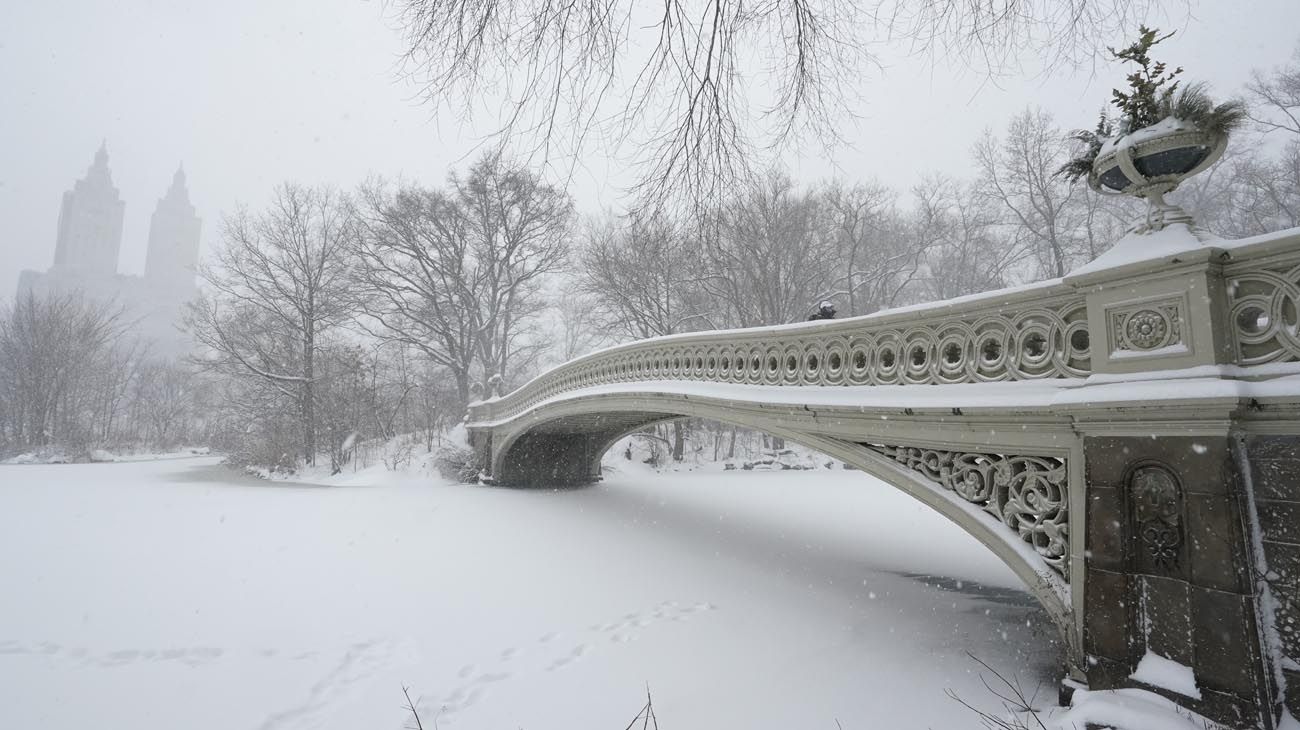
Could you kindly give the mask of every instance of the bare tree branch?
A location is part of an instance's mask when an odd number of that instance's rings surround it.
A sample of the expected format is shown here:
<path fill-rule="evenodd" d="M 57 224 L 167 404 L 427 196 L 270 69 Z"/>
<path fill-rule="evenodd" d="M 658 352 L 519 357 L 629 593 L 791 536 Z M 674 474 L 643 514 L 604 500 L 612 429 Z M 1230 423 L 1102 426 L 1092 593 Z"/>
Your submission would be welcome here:
<path fill-rule="evenodd" d="M 486 111 L 499 122 L 493 144 L 521 141 L 546 162 L 575 159 L 593 145 L 627 161 L 639 171 L 632 191 L 643 210 L 658 210 L 669 203 L 715 204 L 737 185 L 760 176 L 776 153 L 809 139 L 828 147 L 841 143 L 867 68 L 878 64 L 869 48 L 882 41 L 904 40 L 918 55 L 953 58 L 991 74 L 1001 73 L 1027 54 L 1042 59 L 1047 68 L 1091 61 L 1115 33 L 1141 21 L 1157 0 L 758 0 L 661 0 L 653 5 L 624 0 L 390 0 L 405 37 L 405 69 L 431 101 L 467 116 Z"/>

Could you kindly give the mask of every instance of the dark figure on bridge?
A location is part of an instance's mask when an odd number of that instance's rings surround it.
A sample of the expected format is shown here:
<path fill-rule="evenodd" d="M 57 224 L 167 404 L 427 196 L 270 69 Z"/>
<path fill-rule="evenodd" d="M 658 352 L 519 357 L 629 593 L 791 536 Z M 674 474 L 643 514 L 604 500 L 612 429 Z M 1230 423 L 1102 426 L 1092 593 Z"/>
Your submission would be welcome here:
<path fill-rule="evenodd" d="M 836 312 L 833 303 L 828 300 L 820 301 L 818 311 L 808 317 L 808 321 L 834 319 Z"/>

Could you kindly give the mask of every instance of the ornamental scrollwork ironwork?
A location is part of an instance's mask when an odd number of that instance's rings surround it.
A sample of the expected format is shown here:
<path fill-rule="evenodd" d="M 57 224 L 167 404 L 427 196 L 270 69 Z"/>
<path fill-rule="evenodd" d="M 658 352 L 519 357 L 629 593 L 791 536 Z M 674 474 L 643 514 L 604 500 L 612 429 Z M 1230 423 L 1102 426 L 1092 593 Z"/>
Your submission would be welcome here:
<path fill-rule="evenodd" d="M 1133 512 L 1134 529 L 1142 558 L 1154 567 L 1166 571 L 1177 570 L 1183 543 L 1182 508 L 1182 493 L 1176 478 L 1165 468 L 1155 465 L 1146 465 L 1135 470 L 1130 478 L 1130 493 Z"/>
<path fill-rule="evenodd" d="M 918 472 L 927 479 L 991 514 L 1033 547 L 1045 563 L 1068 581 L 1069 529 L 1068 471 L 1065 458 L 964 452 L 864 443 L 862 445 Z"/>

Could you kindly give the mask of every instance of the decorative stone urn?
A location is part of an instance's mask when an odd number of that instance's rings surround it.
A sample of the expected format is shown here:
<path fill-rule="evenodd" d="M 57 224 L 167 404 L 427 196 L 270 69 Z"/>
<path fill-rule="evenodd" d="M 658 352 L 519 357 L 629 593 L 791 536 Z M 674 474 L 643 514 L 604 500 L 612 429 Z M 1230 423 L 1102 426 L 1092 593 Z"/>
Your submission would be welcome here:
<path fill-rule="evenodd" d="M 1158 123 L 1108 141 L 1097 155 L 1089 181 L 1090 186 L 1101 194 L 1126 194 L 1145 199 L 1148 203 L 1147 217 L 1133 228 L 1134 232 L 1142 233 L 1158 231 L 1173 223 L 1194 224 L 1192 217 L 1183 209 L 1164 200 L 1164 195 L 1173 190 L 1184 180 L 1208 168 L 1222 156 L 1227 144 L 1227 134 L 1206 132 L 1193 125 L 1169 116 Z"/>

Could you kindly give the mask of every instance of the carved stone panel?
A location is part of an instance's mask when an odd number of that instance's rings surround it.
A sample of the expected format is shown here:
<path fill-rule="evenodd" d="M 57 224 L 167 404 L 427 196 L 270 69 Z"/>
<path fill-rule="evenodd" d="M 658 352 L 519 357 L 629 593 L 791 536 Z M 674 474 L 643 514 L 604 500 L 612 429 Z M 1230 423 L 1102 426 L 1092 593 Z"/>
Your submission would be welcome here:
<path fill-rule="evenodd" d="M 1176 477 L 1167 468 L 1153 464 L 1141 466 L 1134 470 L 1129 479 L 1130 500 L 1134 538 L 1135 562 L 1141 573 L 1170 574 L 1179 571 L 1183 548 L 1183 494 Z"/>
<path fill-rule="evenodd" d="M 969 502 L 980 506 L 1018 534 L 1021 539 L 1033 546 L 1044 562 L 1069 581 L 1069 501 L 1066 460 L 1054 457 L 961 452 L 866 443 L 862 445 L 893 459 Z"/>
<path fill-rule="evenodd" d="M 1183 322 L 1185 307 L 1180 297 L 1116 306 L 1108 309 L 1110 352 L 1111 359 L 1145 355 L 1159 350 L 1161 354 L 1168 354 L 1172 350 L 1189 351 L 1185 338 Z"/>

